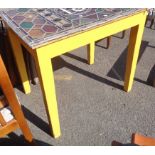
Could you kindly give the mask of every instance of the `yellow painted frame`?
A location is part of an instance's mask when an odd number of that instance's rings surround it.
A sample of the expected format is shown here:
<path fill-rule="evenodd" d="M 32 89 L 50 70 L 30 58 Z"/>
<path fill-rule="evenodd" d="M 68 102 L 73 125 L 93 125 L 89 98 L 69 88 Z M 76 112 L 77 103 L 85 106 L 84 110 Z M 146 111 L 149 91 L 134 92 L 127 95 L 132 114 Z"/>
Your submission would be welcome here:
<path fill-rule="evenodd" d="M 144 29 L 144 26 L 147 14 L 147 12 L 145 9 L 131 16 L 127 16 L 111 22 L 104 24 L 98 26 L 76 34 L 67 37 L 62 39 L 55 40 L 55 41 L 41 47 L 35 48 L 37 49 L 32 49 L 26 45 L 9 27 L 8 30 L 9 34 L 17 64 L 25 93 L 29 93 L 30 89 L 28 77 L 26 71 L 25 65 L 20 45 L 21 44 L 26 47 L 28 51 L 32 54 L 35 60 L 36 65 L 39 76 L 41 86 L 44 99 L 45 106 L 47 111 L 48 118 L 53 136 L 56 138 L 60 136 L 61 134 L 59 119 L 57 103 L 55 91 L 55 87 L 54 80 L 53 70 L 51 62 L 51 59 L 55 57 L 85 45 L 88 45 L 88 64 L 94 64 L 95 45 L 95 41 L 99 40 L 106 37 L 130 28 L 131 28 L 128 51 L 126 68 L 125 79 L 124 90 L 128 92 L 131 90 L 133 82 L 140 47 L 143 33 Z"/>

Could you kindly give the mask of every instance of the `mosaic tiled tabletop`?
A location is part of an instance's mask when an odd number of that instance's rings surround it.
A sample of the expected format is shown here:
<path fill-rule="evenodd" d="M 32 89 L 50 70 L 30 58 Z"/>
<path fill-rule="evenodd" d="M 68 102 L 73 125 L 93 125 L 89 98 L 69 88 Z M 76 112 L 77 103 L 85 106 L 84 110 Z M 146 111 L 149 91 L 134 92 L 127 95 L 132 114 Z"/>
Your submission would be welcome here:
<path fill-rule="evenodd" d="M 121 9 L 117 8 L 110 9 L 100 8 L 55 8 L 51 9 L 47 8 L 31 9 L 24 8 L 21 8 L 17 9 L 10 9 L 2 12 L 2 17 L 5 21 L 15 32 L 18 36 L 32 48 L 35 49 L 33 48 L 39 47 L 52 41 L 55 39 L 69 35 L 76 32 L 79 32 L 106 22 L 109 21 L 125 16 L 136 13 L 136 12 L 142 10 L 140 9 L 133 9 L 125 8 Z"/>

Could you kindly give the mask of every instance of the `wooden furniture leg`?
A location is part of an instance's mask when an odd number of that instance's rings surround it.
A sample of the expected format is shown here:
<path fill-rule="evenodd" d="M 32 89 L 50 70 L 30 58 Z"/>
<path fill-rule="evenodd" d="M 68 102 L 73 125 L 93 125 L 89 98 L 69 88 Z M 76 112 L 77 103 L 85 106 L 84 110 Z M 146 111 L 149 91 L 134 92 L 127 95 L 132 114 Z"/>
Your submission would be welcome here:
<path fill-rule="evenodd" d="M 42 90 L 46 111 L 48 118 L 51 130 L 51 132 L 54 137 L 54 138 L 58 138 L 61 134 L 60 127 L 58 111 L 57 102 L 56 98 L 55 87 L 53 71 L 51 60 L 50 58 L 46 58 L 46 55 L 43 53 L 46 52 L 43 47 L 42 49 L 38 49 L 36 52 L 35 60 L 36 64 L 36 66 L 38 73 L 40 83 Z"/>
<path fill-rule="evenodd" d="M 125 31 L 126 30 L 122 31 L 122 38 L 121 36 L 122 40 L 125 36 Z"/>
<path fill-rule="evenodd" d="M 88 45 L 87 46 L 87 52 L 88 60 L 88 64 L 91 64 L 89 65 L 94 64 L 95 48 L 95 42 L 93 42 Z"/>
<path fill-rule="evenodd" d="M 107 38 L 107 44 L 106 49 L 108 49 L 110 45 L 112 37 L 110 36 L 108 37 Z"/>
<path fill-rule="evenodd" d="M 127 58 L 126 69 L 125 78 L 124 89 L 127 93 L 128 92 L 131 90 L 133 82 L 136 69 L 137 61 L 139 54 L 140 47 L 143 33 L 144 29 L 144 27 L 145 19 L 141 24 L 131 28 L 129 43 L 128 50 Z"/>
<path fill-rule="evenodd" d="M 28 126 L 23 113 L 20 105 L 18 101 L 14 91 L 12 85 L 5 67 L 1 57 L 0 55 L 0 86 L 9 105 L 11 109 L 15 119 L 12 120 L 6 123 L 2 116 L 1 114 L 0 117 L 0 125 L 1 123 L 0 132 L 0 137 L 2 137 L 18 128 L 19 127 L 22 131 L 26 140 L 29 142 L 32 142 L 33 140 L 33 138 L 30 130 Z M 1 103 L 3 103 L 4 99 L 3 101 L 1 98 Z M 6 105 L 2 104 L 1 106 L 5 106 Z"/>
<path fill-rule="evenodd" d="M 10 40 L 14 54 L 15 59 L 17 66 L 20 76 L 23 86 L 23 87 L 25 94 L 27 94 L 31 92 L 30 85 L 28 77 L 26 70 L 26 67 L 23 55 L 23 53 L 20 43 L 19 44 L 18 40 L 14 34 L 14 32 L 13 34 L 9 28 L 8 31 L 8 32 Z"/>
<path fill-rule="evenodd" d="M 132 135 L 132 143 L 135 144 L 142 146 L 155 146 L 155 138 L 144 136 L 137 133 L 136 133 Z"/>

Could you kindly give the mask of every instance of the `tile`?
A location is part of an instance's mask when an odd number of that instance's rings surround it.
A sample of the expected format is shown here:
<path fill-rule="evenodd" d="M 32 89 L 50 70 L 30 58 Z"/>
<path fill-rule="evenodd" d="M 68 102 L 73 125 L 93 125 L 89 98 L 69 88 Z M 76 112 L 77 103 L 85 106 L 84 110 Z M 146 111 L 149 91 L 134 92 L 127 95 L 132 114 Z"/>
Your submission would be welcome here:
<path fill-rule="evenodd" d="M 104 23 L 111 20 L 115 20 L 118 18 L 132 14 L 133 14 L 140 10 L 141 9 L 137 9 L 131 8 L 133 9 L 125 8 L 52 8 L 41 8 L 37 9 L 37 8 L 32 9 L 24 8 L 17 8 L 19 9 L 14 9 L 3 11 L 2 16 L 4 19 L 9 25 L 29 46 L 33 48 L 41 46 L 47 42 L 51 41 L 54 39 L 66 36 L 76 32 L 82 31 L 94 26 L 101 22 Z"/>
<path fill-rule="evenodd" d="M 44 25 L 42 29 L 46 32 L 53 32 L 53 33 L 57 31 L 57 28 L 54 26 L 48 25 Z"/>
<path fill-rule="evenodd" d="M 16 10 L 19 12 L 27 12 L 29 10 L 26 8 L 20 8 Z"/>
<path fill-rule="evenodd" d="M 45 24 L 46 22 L 47 21 L 43 18 L 37 17 L 39 18 L 35 18 L 33 22 L 35 23 L 33 24 L 39 24 L 37 25 L 41 24 Z"/>
<path fill-rule="evenodd" d="M 35 39 L 43 37 L 44 33 L 45 32 L 40 29 L 32 29 L 29 33 L 30 37 L 33 37 L 31 38 Z"/>
<path fill-rule="evenodd" d="M 33 24 L 32 22 L 23 22 L 20 24 L 21 28 L 25 29 L 29 29 L 32 28 Z"/>

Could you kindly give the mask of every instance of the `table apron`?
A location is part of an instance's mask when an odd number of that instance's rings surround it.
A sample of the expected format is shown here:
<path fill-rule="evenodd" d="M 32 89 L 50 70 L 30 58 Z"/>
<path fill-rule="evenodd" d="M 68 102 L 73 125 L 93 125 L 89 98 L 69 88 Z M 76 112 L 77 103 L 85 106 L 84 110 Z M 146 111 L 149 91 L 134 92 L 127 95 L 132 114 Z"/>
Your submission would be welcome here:
<path fill-rule="evenodd" d="M 41 54 L 42 53 L 48 58 L 52 58 L 58 56 L 75 49 L 86 45 L 92 43 L 96 41 L 112 35 L 114 34 L 122 31 L 144 23 L 146 19 L 147 13 L 148 12 L 144 11 L 135 15 L 127 17 L 123 19 L 118 20 L 108 24 L 98 27 L 95 28 L 79 34 L 66 38 L 61 40 L 36 49 L 36 52 Z"/>

